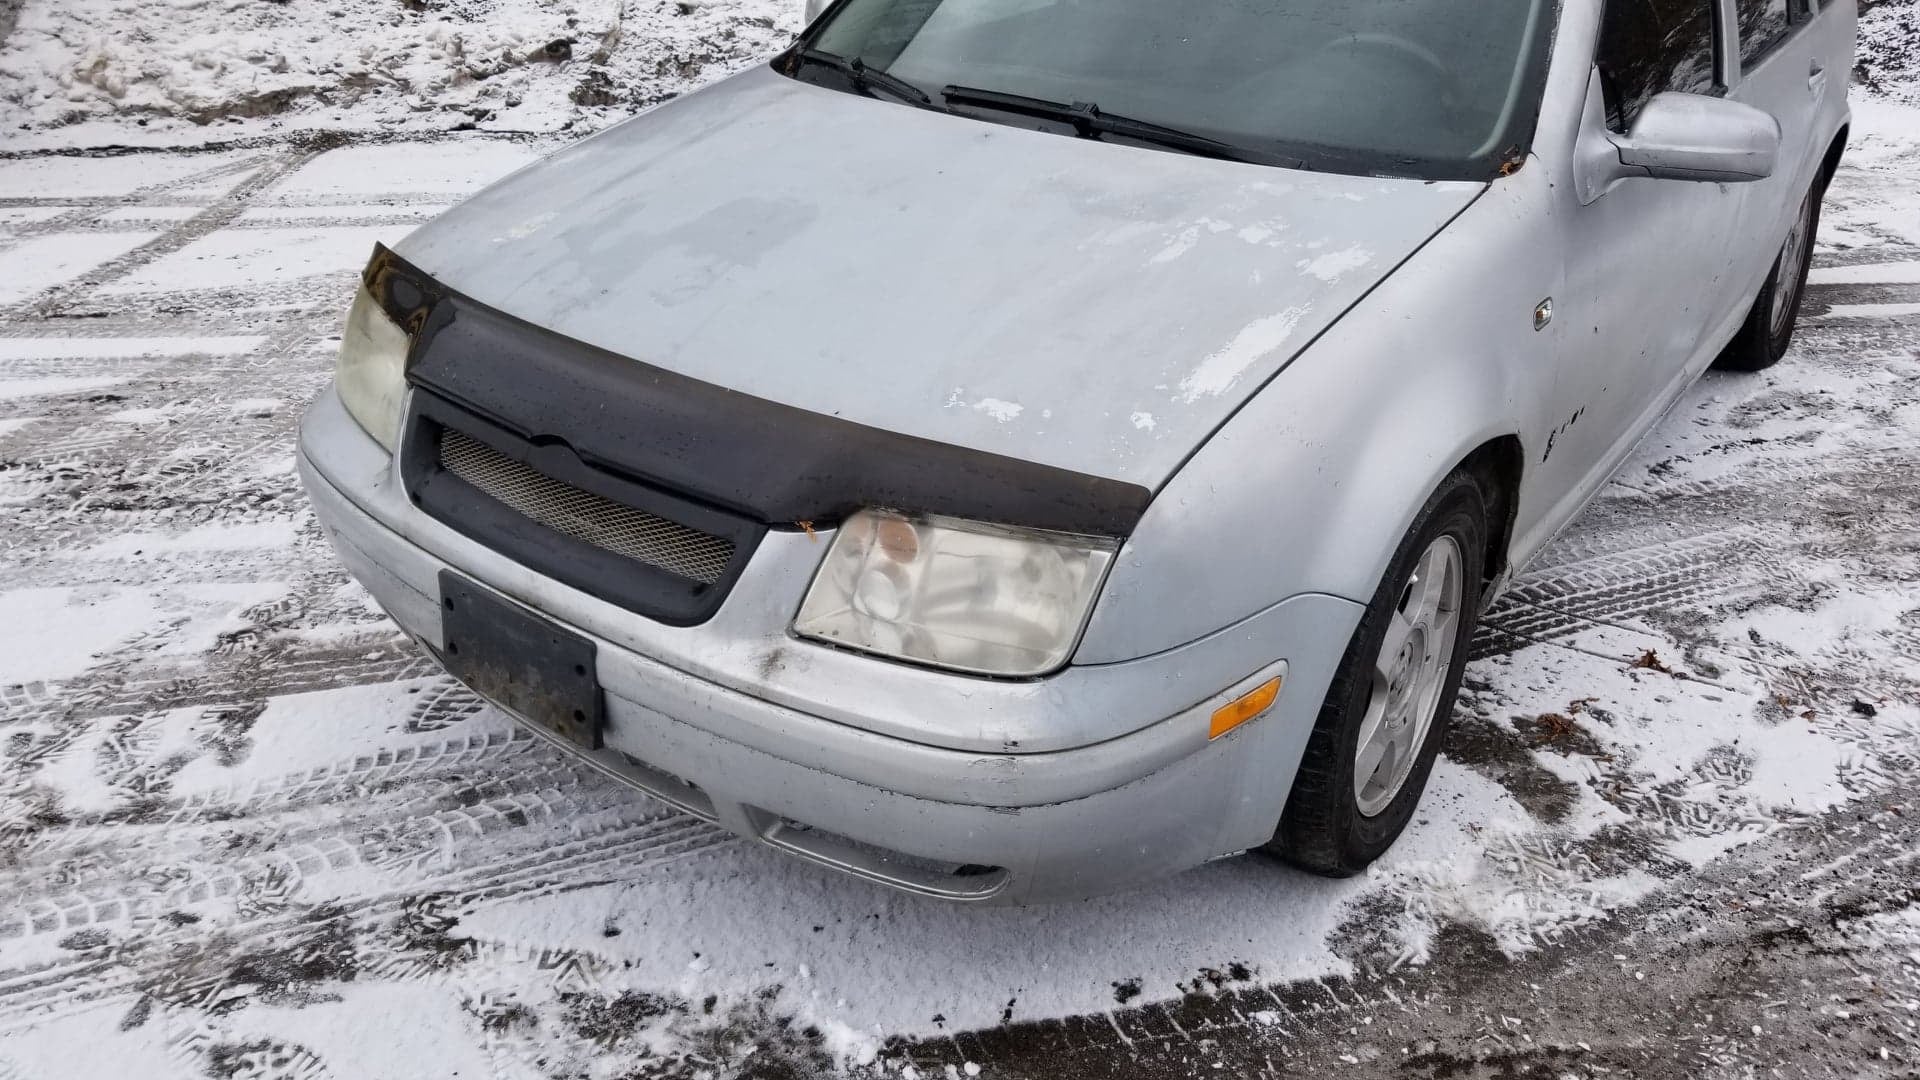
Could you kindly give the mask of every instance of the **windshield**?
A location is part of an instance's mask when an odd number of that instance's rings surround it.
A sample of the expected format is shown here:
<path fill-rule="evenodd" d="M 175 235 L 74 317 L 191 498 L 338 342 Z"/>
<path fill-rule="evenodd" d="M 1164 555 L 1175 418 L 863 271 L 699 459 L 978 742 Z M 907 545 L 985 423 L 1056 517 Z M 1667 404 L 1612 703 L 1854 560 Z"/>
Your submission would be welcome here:
<path fill-rule="evenodd" d="M 1065 103 L 1091 103 L 1104 112 L 1201 135 L 1323 169 L 1432 178 L 1485 178 L 1526 150 L 1535 121 L 1544 59 L 1548 0 L 1099 0 L 845 0 L 811 29 L 802 45 L 911 82 L 943 107 L 942 89 L 955 85 Z M 989 119 L 1038 126 L 1032 116 L 1007 115 L 964 102 L 955 110 Z"/>

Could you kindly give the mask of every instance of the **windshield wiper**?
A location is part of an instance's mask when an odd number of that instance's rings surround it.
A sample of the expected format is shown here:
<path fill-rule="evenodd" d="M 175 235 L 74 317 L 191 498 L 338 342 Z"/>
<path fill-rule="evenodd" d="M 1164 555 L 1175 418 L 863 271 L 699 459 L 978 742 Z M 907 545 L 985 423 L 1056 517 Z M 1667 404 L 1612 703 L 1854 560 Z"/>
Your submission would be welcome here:
<path fill-rule="evenodd" d="M 877 88 L 916 105 L 930 107 L 934 105 L 931 97 L 917 86 L 884 70 L 871 67 L 858 57 L 849 57 L 814 49 L 801 49 L 795 53 L 787 73 L 792 75 L 800 66 L 808 64 L 822 66 L 843 74 L 856 91 L 872 96 L 872 91 Z"/>
<path fill-rule="evenodd" d="M 1082 138 L 1111 135 L 1207 157 L 1252 163 L 1300 167 L 1300 161 L 1190 132 L 1106 112 L 1096 104 L 1084 102 L 1065 103 L 1005 92 L 949 84 L 941 93 L 948 105 L 973 106 L 1070 124 Z"/>

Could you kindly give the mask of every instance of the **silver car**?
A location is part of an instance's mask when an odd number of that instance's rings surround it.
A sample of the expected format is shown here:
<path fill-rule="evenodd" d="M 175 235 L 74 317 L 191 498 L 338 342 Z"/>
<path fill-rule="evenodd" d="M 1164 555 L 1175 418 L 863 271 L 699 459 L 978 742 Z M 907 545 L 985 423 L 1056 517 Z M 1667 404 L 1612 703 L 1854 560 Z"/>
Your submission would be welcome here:
<path fill-rule="evenodd" d="M 1845 144 L 1854 19 L 1851 0 L 1187 0 L 837 0 L 777 59 L 635 118 L 505 179 L 372 259 L 349 315 L 335 383 L 305 415 L 299 468 L 342 560 L 394 618 L 457 678 L 604 772 L 746 838 L 879 883 L 954 901 L 1020 903 L 1087 896 L 1259 848 L 1319 874 L 1352 875 L 1386 851 L 1410 820 L 1443 737 L 1478 613 L 1589 499 L 1687 385 L 1711 365 L 1750 371 L 1778 361 L 1792 336 L 1823 191 Z"/>

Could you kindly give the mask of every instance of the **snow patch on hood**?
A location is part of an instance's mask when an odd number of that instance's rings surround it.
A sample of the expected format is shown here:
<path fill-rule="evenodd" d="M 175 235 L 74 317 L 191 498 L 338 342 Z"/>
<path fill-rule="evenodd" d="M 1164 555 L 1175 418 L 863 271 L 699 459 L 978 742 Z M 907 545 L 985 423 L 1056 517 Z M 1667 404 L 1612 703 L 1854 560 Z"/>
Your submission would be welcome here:
<path fill-rule="evenodd" d="M 1018 418 L 1024 410 L 1024 405 L 995 398 L 985 398 L 973 404 L 972 408 L 989 416 L 1000 423 L 1008 423 Z"/>
<path fill-rule="evenodd" d="M 1174 261 L 1184 256 L 1198 246 L 1203 230 L 1213 235 L 1231 230 L 1233 226 L 1228 223 L 1208 218 L 1203 218 L 1183 229 L 1170 240 L 1166 247 L 1159 251 L 1149 260 L 1149 264 L 1162 264 Z"/>
<path fill-rule="evenodd" d="M 1204 397 L 1221 395 L 1234 388 L 1248 370 L 1277 353 L 1288 344 L 1308 309 L 1296 306 L 1259 320 L 1247 326 L 1224 347 L 1206 358 L 1179 382 L 1178 401 L 1192 403 Z"/>
<path fill-rule="evenodd" d="M 1362 246 L 1353 245 L 1337 251 L 1302 260 L 1296 264 L 1297 268 L 1323 281 L 1337 282 L 1348 273 L 1368 267 L 1373 261 L 1372 253 Z"/>

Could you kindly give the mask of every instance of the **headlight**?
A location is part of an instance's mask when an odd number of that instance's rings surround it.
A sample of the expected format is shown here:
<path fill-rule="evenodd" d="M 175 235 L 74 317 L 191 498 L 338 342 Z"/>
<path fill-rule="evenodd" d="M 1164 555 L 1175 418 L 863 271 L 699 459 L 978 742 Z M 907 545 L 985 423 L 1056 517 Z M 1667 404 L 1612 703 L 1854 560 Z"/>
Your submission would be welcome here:
<path fill-rule="evenodd" d="M 336 369 L 336 390 L 348 411 L 366 431 L 392 453 L 397 443 L 401 425 L 405 385 L 405 366 L 410 344 L 409 334 L 392 320 L 363 285 L 355 296 L 345 326 Z"/>
<path fill-rule="evenodd" d="M 851 516 L 839 531 L 794 623 L 797 634 L 873 653 L 963 672 L 1000 676 L 1035 676 L 1054 670 L 1066 661 L 1079 637 L 1117 545 L 1114 540 L 1018 529 L 939 517 L 917 517 L 870 509 Z"/>

